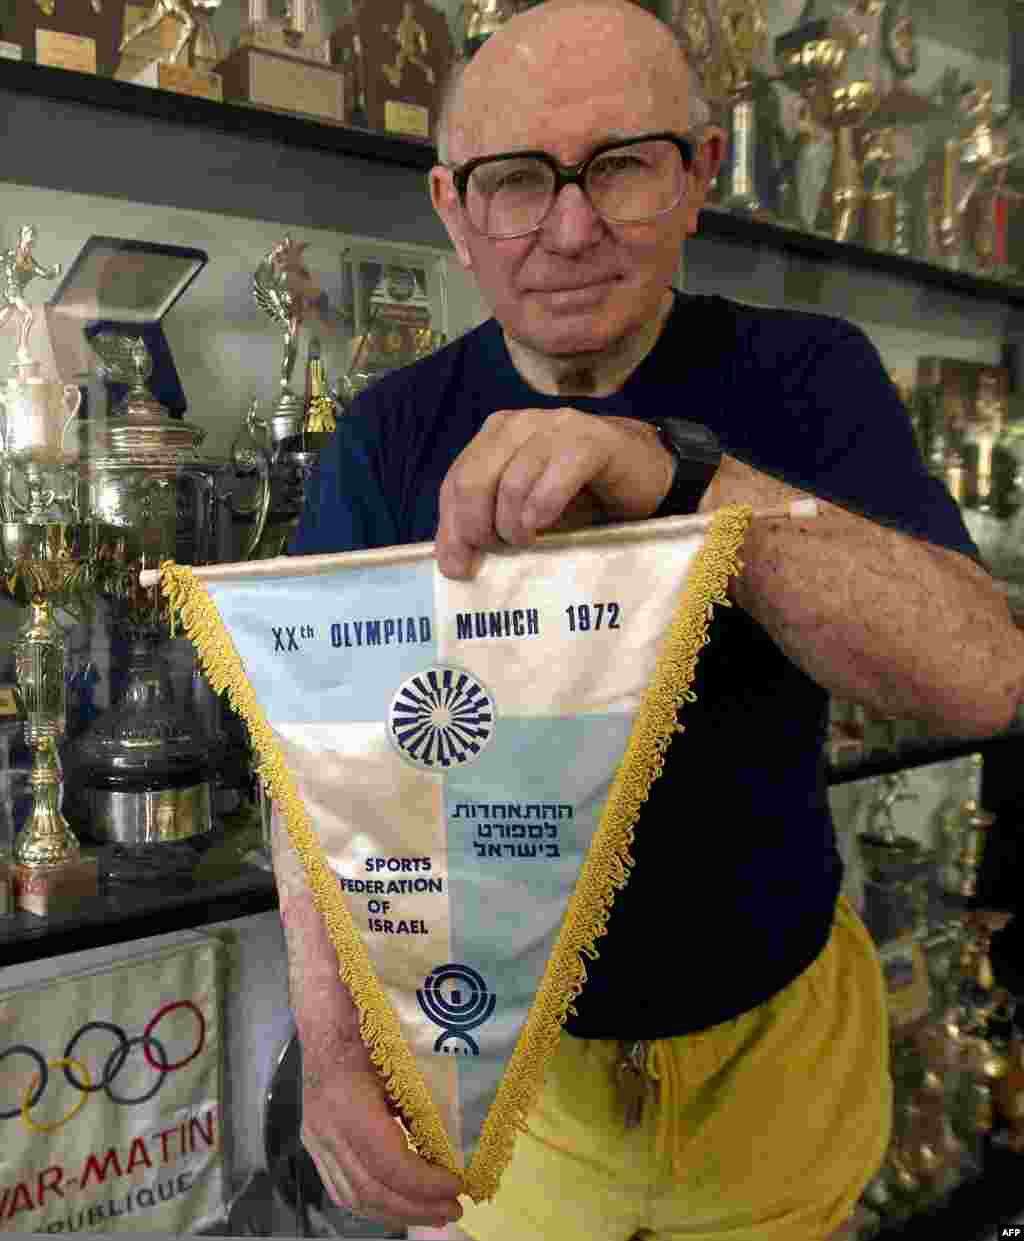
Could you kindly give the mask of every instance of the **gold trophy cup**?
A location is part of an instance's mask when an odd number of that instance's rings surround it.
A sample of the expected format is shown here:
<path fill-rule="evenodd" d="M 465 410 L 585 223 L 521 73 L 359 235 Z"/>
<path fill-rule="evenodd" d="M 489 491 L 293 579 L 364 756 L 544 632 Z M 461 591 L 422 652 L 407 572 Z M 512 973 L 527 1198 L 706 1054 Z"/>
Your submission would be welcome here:
<path fill-rule="evenodd" d="M 776 55 L 782 80 L 801 95 L 814 119 L 832 132 L 833 150 L 827 190 L 830 234 L 837 241 L 852 240 L 856 232 L 865 195 L 861 162 L 856 143 L 856 130 L 874 111 L 878 102 L 876 86 L 869 80 L 846 80 L 845 75 L 849 43 L 847 38 L 827 21 L 817 21 L 797 28 L 776 40 Z"/>
<path fill-rule="evenodd" d="M 15 641 L 16 692 L 25 721 L 25 739 L 34 756 L 30 784 L 33 801 L 29 818 L 15 840 L 13 879 L 17 907 L 41 915 L 64 911 L 97 891 L 97 858 L 83 855 L 78 841 L 61 811 L 62 776 L 57 746 L 65 731 L 65 638 L 54 614 L 54 601 L 92 580 L 97 564 L 110 554 L 104 527 L 90 522 L 22 522 L 0 524 L 6 588 L 13 593 L 22 583 L 30 594 L 30 615 Z"/>

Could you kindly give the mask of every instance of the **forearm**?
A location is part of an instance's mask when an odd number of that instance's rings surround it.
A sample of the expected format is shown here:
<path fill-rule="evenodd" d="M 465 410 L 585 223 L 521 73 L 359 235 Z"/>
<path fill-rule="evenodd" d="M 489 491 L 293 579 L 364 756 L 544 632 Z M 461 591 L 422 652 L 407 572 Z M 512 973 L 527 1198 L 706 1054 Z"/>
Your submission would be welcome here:
<path fill-rule="evenodd" d="M 785 653 L 816 681 L 834 694 L 865 704 L 881 715 L 916 718 L 938 730 L 966 735 L 986 735 L 1008 726 L 1024 688 L 1024 639 L 1012 623 L 1006 603 L 984 570 L 959 554 L 881 527 L 826 505 L 822 517 L 803 523 L 754 523 L 744 548 L 745 567 L 735 586 L 735 601 L 765 628 Z"/>
<path fill-rule="evenodd" d="M 362 1055 L 358 1011 L 340 977 L 336 950 L 330 940 L 323 917 L 315 905 L 303 867 L 277 811 L 273 816 L 272 849 L 280 912 L 287 945 L 290 1000 L 303 1051 L 305 1072 L 337 1064 L 355 1049 Z"/>
<path fill-rule="evenodd" d="M 1012 623 L 1005 598 L 982 568 L 959 554 L 881 526 L 823 501 L 820 516 L 811 520 L 754 521 L 740 554 L 745 566 L 733 586 L 733 599 L 761 625 L 793 661 L 829 692 L 865 704 L 879 714 L 921 720 L 937 731 L 984 736 L 1007 726 L 1024 691 L 1024 638 Z M 739 501 L 762 507 L 791 499 L 797 493 L 782 483 L 729 459 L 711 484 L 701 509 Z"/>

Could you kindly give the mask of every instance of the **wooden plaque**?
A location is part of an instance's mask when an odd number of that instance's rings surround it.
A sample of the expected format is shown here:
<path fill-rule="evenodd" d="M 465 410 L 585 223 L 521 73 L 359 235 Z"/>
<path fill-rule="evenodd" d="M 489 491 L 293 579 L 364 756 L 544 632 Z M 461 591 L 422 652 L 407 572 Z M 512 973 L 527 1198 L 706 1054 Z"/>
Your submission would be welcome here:
<path fill-rule="evenodd" d="M 99 13 L 95 12 L 90 0 L 56 0 L 52 16 L 47 16 L 34 0 L 21 0 L 15 5 L 13 19 L 5 33 L 7 38 L 21 47 L 23 60 L 106 76 L 113 74 L 118 62 L 118 45 L 122 36 L 124 0 L 101 0 Z"/>
<path fill-rule="evenodd" d="M 98 855 L 83 853 L 78 859 L 61 866 L 36 868 L 14 863 L 10 869 L 15 907 L 40 916 L 72 912 L 83 901 L 96 898 L 98 891 Z"/>
<path fill-rule="evenodd" d="M 453 48 L 447 20 L 444 14 L 423 0 L 373 0 L 373 4 L 365 4 L 353 18 L 363 63 L 366 117 L 369 129 L 430 139 L 436 122 L 440 94 L 453 58 Z"/>
<path fill-rule="evenodd" d="M 251 47 L 238 47 L 216 67 L 222 79 L 225 99 L 245 101 L 259 106 L 308 115 L 339 123 L 347 121 L 346 96 L 346 72 L 341 68 Z"/>

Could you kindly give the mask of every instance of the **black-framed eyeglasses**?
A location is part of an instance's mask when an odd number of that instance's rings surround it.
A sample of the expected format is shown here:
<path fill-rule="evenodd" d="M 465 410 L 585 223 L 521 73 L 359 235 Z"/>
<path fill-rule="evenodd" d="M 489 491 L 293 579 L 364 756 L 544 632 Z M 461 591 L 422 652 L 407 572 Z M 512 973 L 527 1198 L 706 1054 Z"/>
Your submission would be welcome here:
<path fill-rule="evenodd" d="M 448 165 L 459 200 L 474 230 L 490 238 L 505 239 L 527 235 L 541 228 L 563 187 L 577 183 L 598 215 L 612 223 L 647 223 L 673 210 L 682 201 L 686 190 L 686 175 L 693 165 L 697 142 L 690 136 L 664 132 L 601 144 L 582 163 L 566 166 L 542 150 L 525 150 L 475 158 L 457 166 Z"/>

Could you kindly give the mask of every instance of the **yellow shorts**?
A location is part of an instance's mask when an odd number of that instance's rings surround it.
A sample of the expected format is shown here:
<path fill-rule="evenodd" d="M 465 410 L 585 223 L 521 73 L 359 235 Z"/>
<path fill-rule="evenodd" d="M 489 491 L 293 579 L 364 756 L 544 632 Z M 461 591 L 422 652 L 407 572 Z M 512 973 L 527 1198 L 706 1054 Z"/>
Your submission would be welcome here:
<path fill-rule="evenodd" d="M 640 1127 L 626 1133 L 611 1071 L 619 1055 L 617 1042 L 562 1037 L 540 1097 L 493 1200 L 476 1206 L 466 1197 L 460 1227 L 478 1241 L 625 1241 L 643 1229 L 649 1239 L 686 1238 L 690 1241 L 818 1241 L 842 1226 L 883 1160 L 890 1138 L 892 1101 L 885 988 L 874 943 L 852 907 L 840 897 L 828 943 L 813 965 L 769 1001 L 737 1018 L 695 1034 L 659 1041 L 649 1062 L 660 1072 L 659 1103 L 646 1106 Z"/>

